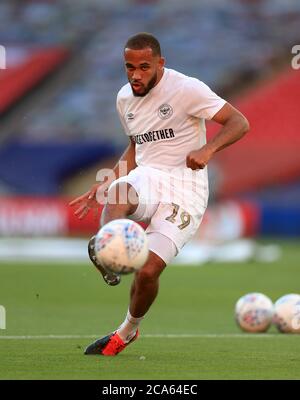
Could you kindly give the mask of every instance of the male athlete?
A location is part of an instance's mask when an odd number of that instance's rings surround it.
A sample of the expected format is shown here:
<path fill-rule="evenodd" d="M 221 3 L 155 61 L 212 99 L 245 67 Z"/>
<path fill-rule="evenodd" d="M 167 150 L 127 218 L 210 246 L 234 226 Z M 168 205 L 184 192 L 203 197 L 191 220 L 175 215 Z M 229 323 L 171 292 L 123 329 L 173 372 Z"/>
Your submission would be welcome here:
<path fill-rule="evenodd" d="M 128 217 L 136 221 L 147 221 L 149 224 L 146 230 L 149 244 L 149 257 L 142 269 L 135 273 L 130 293 L 130 302 L 128 312 L 124 321 L 116 331 L 96 341 L 87 347 L 84 354 L 116 355 L 137 338 L 139 325 L 158 294 L 159 277 L 166 266 L 195 233 L 200 224 L 207 205 L 208 197 L 207 164 L 215 153 L 240 139 L 249 129 L 248 121 L 239 111 L 212 91 L 202 82 L 171 69 L 165 68 L 165 61 L 161 54 L 160 44 L 155 37 L 147 33 L 140 33 L 130 37 L 124 48 L 124 61 L 129 83 L 122 87 L 117 96 L 117 108 L 120 119 L 129 140 L 129 145 L 114 169 L 115 177 L 93 186 L 91 190 L 69 204 L 79 206 L 75 213 L 80 218 L 84 218 L 91 209 L 96 209 L 100 206 L 96 198 L 98 192 L 107 190 L 107 201 L 102 211 L 101 222 L 102 226 L 112 220 Z M 106 284 L 115 285 L 120 282 L 120 277 L 106 270 L 97 261 L 94 254 L 94 236 L 89 242 L 89 254 L 93 263 L 102 274 Z M 210 142 L 206 142 L 205 119 L 212 119 L 223 126 Z M 127 162 L 127 174 L 122 176 L 119 167 L 121 162 Z"/>

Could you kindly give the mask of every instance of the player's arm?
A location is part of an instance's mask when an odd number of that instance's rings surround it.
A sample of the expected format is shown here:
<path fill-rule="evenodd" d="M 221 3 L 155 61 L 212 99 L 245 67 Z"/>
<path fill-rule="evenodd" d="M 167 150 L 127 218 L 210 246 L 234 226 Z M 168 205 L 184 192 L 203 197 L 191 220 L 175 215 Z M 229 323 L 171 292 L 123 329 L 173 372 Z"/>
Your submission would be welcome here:
<path fill-rule="evenodd" d="M 223 125 L 219 132 L 201 148 L 193 151 L 188 154 L 186 160 L 187 167 L 194 169 L 203 169 L 207 164 L 213 155 L 217 152 L 241 139 L 249 130 L 249 123 L 245 116 L 230 104 L 226 103 L 214 116 L 212 119 L 219 124 Z"/>
<path fill-rule="evenodd" d="M 136 168 L 135 153 L 135 144 L 131 137 L 129 137 L 129 143 L 127 147 L 117 163 L 113 169 L 112 172 L 111 176 L 108 176 L 107 179 L 111 183 L 115 180 L 122 176 L 126 175 L 132 170 Z M 124 169 L 120 168 L 120 162 L 126 163 L 126 168 Z"/>
<path fill-rule="evenodd" d="M 83 219 L 89 212 L 92 208 L 96 214 L 100 205 L 97 200 L 97 192 L 100 191 L 104 194 L 107 190 L 112 182 L 122 176 L 127 174 L 136 167 L 135 156 L 135 145 L 134 141 L 130 138 L 129 144 L 117 163 L 110 173 L 105 175 L 105 178 L 99 183 L 94 184 L 90 190 L 79 197 L 75 199 L 68 204 L 71 206 L 78 206 L 74 214 L 80 219 Z M 120 168 L 120 162 L 122 162 L 122 168 Z"/>
<path fill-rule="evenodd" d="M 135 144 L 131 137 L 129 137 L 129 143 L 123 154 L 121 156 L 117 163 L 111 171 L 104 170 L 105 174 L 104 174 L 102 179 L 97 176 L 98 183 L 92 186 L 90 197 L 95 196 L 99 186 L 104 186 L 108 189 L 112 182 L 120 177 L 128 174 L 132 169 L 136 168 L 135 153 Z"/>

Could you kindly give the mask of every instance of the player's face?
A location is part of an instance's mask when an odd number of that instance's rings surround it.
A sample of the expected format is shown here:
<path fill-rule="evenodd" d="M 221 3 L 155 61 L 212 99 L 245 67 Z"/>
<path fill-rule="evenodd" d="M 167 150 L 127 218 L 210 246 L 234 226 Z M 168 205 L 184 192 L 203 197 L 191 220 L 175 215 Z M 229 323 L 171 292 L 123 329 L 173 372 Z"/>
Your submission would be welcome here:
<path fill-rule="evenodd" d="M 124 52 L 124 57 L 126 70 L 128 79 L 132 89 L 134 96 L 138 96 L 141 97 L 146 95 L 159 81 L 163 75 L 164 59 L 157 55 L 153 55 L 151 48 L 147 48 L 139 50 L 135 50 L 126 48 Z"/>

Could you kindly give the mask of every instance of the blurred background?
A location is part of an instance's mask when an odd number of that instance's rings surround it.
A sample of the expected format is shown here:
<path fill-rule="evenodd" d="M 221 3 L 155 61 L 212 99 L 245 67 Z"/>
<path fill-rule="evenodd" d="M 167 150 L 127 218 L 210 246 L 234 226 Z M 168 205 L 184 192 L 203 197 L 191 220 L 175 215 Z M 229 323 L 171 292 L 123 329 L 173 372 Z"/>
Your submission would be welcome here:
<path fill-rule="evenodd" d="M 87 260 L 87 239 L 98 230 L 98 222 L 90 216 L 80 222 L 68 206 L 69 201 L 88 190 L 95 181 L 99 168 L 113 166 L 127 144 L 127 138 L 120 125 L 115 107 L 116 93 L 126 82 L 122 57 L 123 46 L 129 36 L 140 31 L 149 31 L 159 38 L 168 67 L 200 79 L 242 111 L 250 121 L 251 131 L 243 140 L 216 155 L 209 165 L 210 185 L 210 205 L 195 240 L 185 248 L 177 260 L 198 264 L 212 260 L 231 261 L 256 258 L 269 262 L 279 258 L 282 240 L 292 239 L 296 245 L 300 244 L 300 69 L 292 68 L 293 46 L 300 45 L 300 2 L 295 0 L 179 0 L 0 0 L 0 44 L 6 52 L 6 69 L 0 69 L 0 260 Z M 213 136 L 220 127 L 208 122 L 207 137 Z"/>

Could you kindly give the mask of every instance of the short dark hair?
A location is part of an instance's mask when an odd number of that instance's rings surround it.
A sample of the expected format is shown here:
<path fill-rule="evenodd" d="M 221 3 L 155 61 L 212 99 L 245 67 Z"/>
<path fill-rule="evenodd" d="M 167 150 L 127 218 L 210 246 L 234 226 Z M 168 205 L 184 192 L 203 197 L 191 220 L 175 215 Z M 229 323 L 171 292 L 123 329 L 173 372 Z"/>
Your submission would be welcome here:
<path fill-rule="evenodd" d="M 124 49 L 129 48 L 129 49 L 138 50 L 144 49 L 148 47 L 152 49 L 153 55 L 157 55 L 161 56 L 161 50 L 159 41 L 151 34 L 146 32 L 143 32 L 136 34 L 128 39 L 125 45 Z"/>

